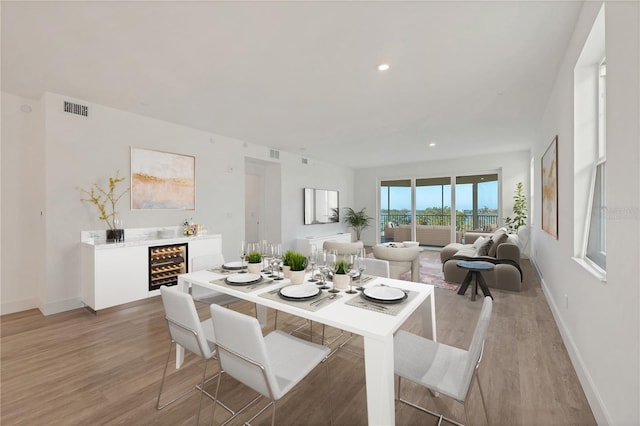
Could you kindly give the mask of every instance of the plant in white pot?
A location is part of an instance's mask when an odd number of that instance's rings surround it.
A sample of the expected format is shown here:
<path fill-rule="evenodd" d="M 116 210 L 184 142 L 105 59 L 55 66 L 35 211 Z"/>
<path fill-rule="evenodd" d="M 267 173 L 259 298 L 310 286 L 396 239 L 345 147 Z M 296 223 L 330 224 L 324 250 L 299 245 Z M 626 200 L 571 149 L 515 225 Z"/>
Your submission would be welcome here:
<path fill-rule="evenodd" d="M 124 181 L 125 177 L 119 177 L 119 171 L 117 171 L 114 177 L 109 177 L 109 183 L 107 191 L 95 182 L 89 190 L 80 188 L 80 191 L 88 197 L 80 200 L 84 202 L 89 202 L 95 205 L 98 209 L 100 214 L 98 218 L 106 223 L 107 227 L 106 237 L 107 241 L 120 241 L 124 240 L 124 229 L 122 229 L 122 223 L 117 217 L 116 205 L 121 198 L 130 191 L 130 186 L 118 193 L 117 188 L 118 184 Z"/>
<path fill-rule="evenodd" d="M 290 278 L 290 273 L 291 269 L 289 263 L 289 259 L 291 255 L 295 253 L 293 250 L 287 250 L 283 255 L 282 259 L 283 267 L 283 274 L 285 278 Z"/>
<path fill-rule="evenodd" d="M 352 207 L 345 207 L 344 212 L 343 219 L 346 224 L 353 229 L 356 235 L 356 241 L 359 241 L 361 238 L 361 233 L 365 228 L 369 227 L 373 218 L 367 215 L 364 208 L 359 211 L 355 211 Z"/>
<path fill-rule="evenodd" d="M 262 263 L 262 256 L 260 252 L 256 251 L 252 251 L 247 254 L 246 258 L 248 271 L 250 273 L 259 273 L 262 269 L 263 264 Z"/>
<path fill-rule="evenodd" d="M 348 289 L 351 280 L 351 276 L 347 274 L 352 265 L 345 259 L 339 259 L 335 262 L 333 278 L 334 289 L 344 290 Z"/>
<path fill-rule="evenodd" d="M 302 284 L 305 276 L 307 264 L 307 258 L 304 254 L 297 252 L 291 252 L 289 255 L 288 261 L 290 269 L 290 279 L 292 284 Z"/>

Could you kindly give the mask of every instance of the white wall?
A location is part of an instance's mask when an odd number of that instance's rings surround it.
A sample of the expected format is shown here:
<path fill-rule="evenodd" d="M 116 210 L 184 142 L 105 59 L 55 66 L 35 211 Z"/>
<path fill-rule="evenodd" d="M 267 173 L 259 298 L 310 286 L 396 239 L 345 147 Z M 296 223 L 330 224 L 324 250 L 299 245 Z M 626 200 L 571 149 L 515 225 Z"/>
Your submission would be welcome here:
<path fill-rule="evenodd" d="M 245 157 L 269 162 L 269 149 L 229 138 L 79 100 L 90 105 L 90 118 L 77 117 L 61 112 L 64 96 L 48 93 L 39 101 L 27 100 L 3 92 L 2 107 L 2 293 L 1 310 L 6 313 L 37 307 L 47 314 L 80 307 L 80 231 L 102 229 L 95 206 L 80 201 L 79 187 L 88 188 L 95 180 L 103 184 L 118 170 L 130 182 L 130 146 L 196 156 L 196 211 L 131 211 L 128 197 L 123 198 L 117 207 L 126 228 L 136 228 L 180 225 L 185 218 L 204 224 L 210 233 L 222 233 L 225 258 L 237 257 L 237 244 L 244 236 L 244 189 Z M 302 225 L 302 190 L 304 186 L 331 187 L 339 190 L 343 201 L 350 201 L 353 174 L 350 170 L 309 160 L 309 165 L 302 165 L 299 156 L 281 152 L 279 163 L 281 170 L 272 177 L 280 180 L 281 198 L 271 199 L 281 212 L 282 241 L 286 248 L 299 236 L 337 232 L 343 225 L 336 225 L 310 230 Z M 32 114 L 20 113 L 20 105 L 26 102 L 34 106 Z"/>
<path fill-rule="evenodd" d="M 501 178 L 501 195 L 502 217 L 512 216 L 514 190 L 518 182 L 522 182 L 525 189 L 525 194 L 529 194 L 529 163 L 530 155 L 528 151 L 486 155 L 408 164 L 400 166 L 380 167 L 356 170 L 355 188 L 354 192 L 356 209 L 366 208 L 367 213 L 374 218 L 378 216 L 378 206 L 379 180 L 408 178 L 413 177 L 425 178 L 434 177 L 492 173 L 499 171 Z M 367 244 L 372 244 L 376 242 L 376 234 L 378 222 L 376 218 L 374 225 L 363 231 L 362 239 Z"/>
<path fill-rule="evenodd" d="M 597 421 L 601 424 L 622 425 L 636 425 L 640 423 L 640 328 L 639 307 L 640 211 L 639 192 L 640 88 L 640 4 L 636 2 L 606 2 L 607 113 L 607 283 L 601 282 L 572 259 L 574 252 L 574 209 L 585 208 L 574 204 L 574 160 L 573 83 L 574 67 L 600 7 L 600 2 L 586 2 L 561 67 L 544 116 L 541 138 L 533 149 L 536 164 L 555 134 L 558 134 L 559 230 L 559 237 L 556 241 L 537 226 L 533 230 L 533 259 L 542 277 L 544 290 Z M 535 223 L 540 223 L 540 192 L 536 191 Z M 535 180 L 540 180 L 540 173 L 537 167 Z"/>

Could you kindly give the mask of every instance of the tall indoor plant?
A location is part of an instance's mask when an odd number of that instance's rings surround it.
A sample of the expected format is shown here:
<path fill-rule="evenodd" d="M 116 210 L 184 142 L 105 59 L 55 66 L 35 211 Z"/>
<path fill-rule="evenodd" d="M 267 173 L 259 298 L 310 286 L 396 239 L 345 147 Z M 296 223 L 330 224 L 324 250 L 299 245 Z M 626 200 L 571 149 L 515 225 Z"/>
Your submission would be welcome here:
<path fill-rule="evenodd" d="M 95 205 L 98 209 L 100 214 L 98 218 L 106 223 L 107 227 L 106 237 L 107 241 L 120 241 L 124 240 L 124 231 L 122 227 L 121 221 L 117 219 L 118 212 L 116 210 L 116 205 L 121 198 L 130 191 L 130 186 L 120 192 L 117 191 L 117 186 L 127 178 L 119 176 L 119 171 L 116 171 L 115 177 L 109 177 L 108 189 L 105 189 L 96 183 L 94 183 L 89 190 L 84 189 L 80 189 L 83 194 L 87 197 L 80 200 L 84 202 L 89 202 Z"/>
<path fill-rule="evenodd" d="M 355 231 L 356 235 L 356 240 L 361 240 L 361 231 L 370 226 L 370 223 L 373 218 L 367 215 L 364 208 L 359 211 L 355 211 L 352 207 L 345 207 L 344 210 L 344 222 Z"/>
<path fill-rule="evenodd" d="M 505 217 L 505 223 L 511 232 L 517 233 L 519 228 L 526 225 L 527 214 L 526 197 L 524 193 L 524 188 L 522 182 L 517 182 L 515 193 L 513 197 L 514 201 L 513 212 L 514 213 L 513 217 Z"/>

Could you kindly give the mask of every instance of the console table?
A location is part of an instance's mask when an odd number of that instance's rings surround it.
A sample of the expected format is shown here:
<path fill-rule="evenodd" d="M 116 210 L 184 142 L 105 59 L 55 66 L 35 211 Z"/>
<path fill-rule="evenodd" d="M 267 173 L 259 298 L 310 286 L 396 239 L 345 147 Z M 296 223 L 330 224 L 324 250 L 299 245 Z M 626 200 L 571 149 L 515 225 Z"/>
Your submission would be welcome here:
<path fill-rule="evenodd" d="M 166 246 L 184 246 L 184 250 L 180 253 L 180 268 L 173 271 L 167 268 L 166 276 L 174 272 L 176 276 L 174 280 L 177 284 L 177 274 L 190 271 L 190 259 L 204 255 L 218 254 L 222 252 L 221 234 L 208 234 L 196 236 L 182 236 L 182 227 L 169 228 L 142 228 L 125 230 L 125 240 L 121 242 L 105 242 L 105 231 L 82 231 L 81 236 L 81 256 L 82 302 L 88 307 L 95 311 L 154 296 L 160 293 L 158 289 L 151 289 L 150 283 L 155 272 L 151 260 L 153 252 Z"/>

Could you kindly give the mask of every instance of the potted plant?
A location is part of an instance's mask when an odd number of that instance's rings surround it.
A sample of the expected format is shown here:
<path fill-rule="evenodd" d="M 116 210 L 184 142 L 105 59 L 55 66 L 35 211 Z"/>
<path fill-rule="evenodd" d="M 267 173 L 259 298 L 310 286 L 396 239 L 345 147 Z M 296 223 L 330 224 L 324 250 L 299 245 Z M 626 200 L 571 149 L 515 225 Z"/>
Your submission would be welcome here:
<path fill-rule="evenodd" d="M 505 223 L 508 227 L 511 233 L 517 233 L 519 228 L 526 225 L 527 214 L 526 199 L 526 194 L 525 196 L 522 182 L 518 182 L 513 198 L 514 202 L 513 210 L 514 216 L 505 218 Z"/>
<path fill-rule="evenodd" d="M 249 273 L 259 273 L 262 269 L 262 256 L 260 252 L 256 251 L 250 251 L 246 256 L 246 260 L 248 265 L 247 267 Z"/>
<path fill-rule="evenodd" d="M 347 274 L 347 270 L 351 270 L 351 264 L 345 259 L 337 259 L 334 268 L 333 280 L 334 288 L 343 290 L 349 288 L 351 277 Z"/>
<path fill-rule="evenodd" d="M 283 267 L 283 274 L 285 278 L 290 278 L 290 273 L 291 269 L 289 263 L 289 259 L 293 253 L 296 253 L 292 250 L 287 250 L 283 255 L 282 259 Z"/>
<path fill-rule="evenodd" d="M 108 191 L 104 189 L 95 182 L 89 190 L 80 189 L 83 194 L 86 194 L 87 198 L 80 198 L 84 202 L 89 202 L 95 205 L 98 209 L 100 214 L 99 219 L 105 221 L 108 228 L 106 232 L 106 237 L 107 241 L 124 241 L 124 229 L 122 229 L 122 222 L 117 217 L 116 205 L 121 198 L 130 190 L 130 186 L 118 193 L 116 190 L 118 184 L 124 181 L 125 177 L 119 177 L 119 171 L 117 171 L 114 177 L 109 177 Z"/>
<path fill-rule="evenodd" d="M 305 276 L 307 263 L 307 258 L 304 254 L 297 252 L 292 252 L 289 254 L 288 261 L 290 269 L 290 279 L 292 284 L 302 284 Z"/>
<path fill-rule="evenodd" d="M 361 238 L 361 234 L 362 230 L 370 226 L 370 223 L 373 218 L 367 215 L 364 208 L 359 211 L 356 211 L 349 207 L 344 208 L 345 212 L 344 217 L 344 222 L 355 231 L 356 235 L 356 241 L 359 241 Z"/>

